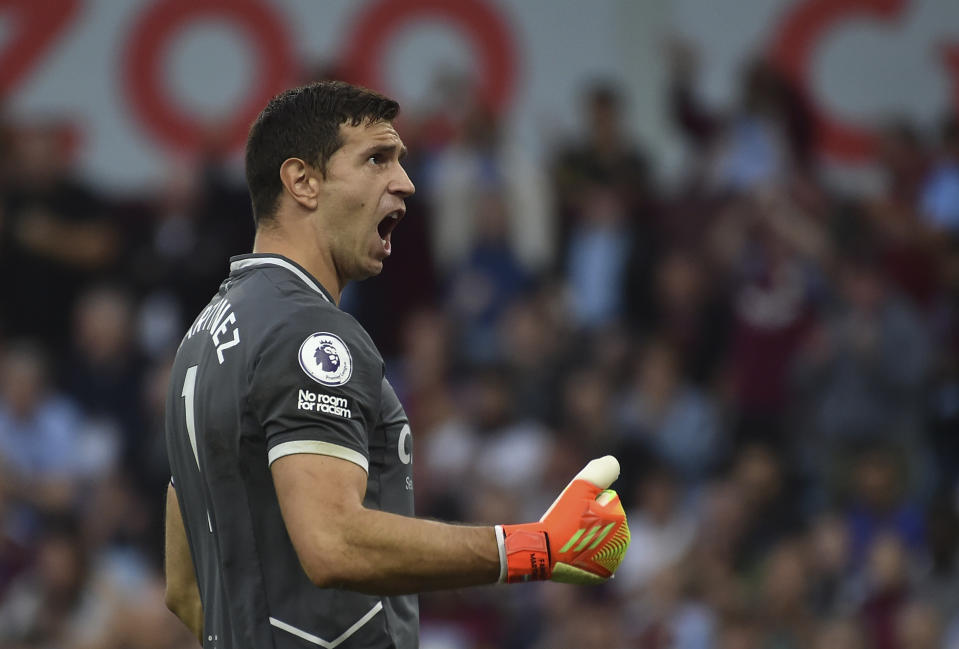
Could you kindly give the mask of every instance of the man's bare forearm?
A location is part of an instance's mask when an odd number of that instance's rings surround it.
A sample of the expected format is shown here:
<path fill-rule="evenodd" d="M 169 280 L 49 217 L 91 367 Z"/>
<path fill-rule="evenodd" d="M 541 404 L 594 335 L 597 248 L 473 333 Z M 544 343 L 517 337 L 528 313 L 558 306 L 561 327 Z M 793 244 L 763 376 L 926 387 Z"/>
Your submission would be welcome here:
<path fill-rule="evenodd" d="M 321 587 L 342 588 L 375 594 L 398 594 L 493 583 L 500 575 L 499 551 L 493 527 L 462 526 L 415 518 L 365 508 L 362 504 L 366 486 L 366 474 L 354 464 L 340 459 L 314 455 L 291 455 L 278 459 L 273 466 L 274 480 L 286 527 L 304 569 L 312 582 Z"/>
<path fill-rule="evenodd" d="M 333 571 L 340 587 L 374 594 L 389 595 L 489 584 L 497 581 L 500 571 L 499 553 L 493 528 L 454 525 L 430 520 L 411 518 L 364 508 L 343 525 L 340 554 L 342 569 Z"/>
<path fill-rule="evenodd" d="M 202 605 L 199 596 L 198 591 L 194 594 L 187 593 L 173 594 L 168 589 L 166 599 L 166 603 L 168 608 L 197 638 L 201 645 L 203 641 L 203 614 Z"/>
<path fill-rule="evenodd" d="M 171 484 L 167 489 L 165 543 L 166 605 L 191 631 L 198 639 L 202 646 L 203 620 L 202 604 L 197 583 L 192 559 L 176 493 Z"/>

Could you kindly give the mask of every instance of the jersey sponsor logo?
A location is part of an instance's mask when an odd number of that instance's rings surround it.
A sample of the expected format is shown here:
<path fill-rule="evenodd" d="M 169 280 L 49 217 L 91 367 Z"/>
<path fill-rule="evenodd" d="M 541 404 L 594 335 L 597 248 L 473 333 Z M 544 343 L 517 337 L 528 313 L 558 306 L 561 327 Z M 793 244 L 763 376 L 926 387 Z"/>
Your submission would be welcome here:
<path fill-rule="evenodd" d="M 348 406 L 348 401 L 346 398 L 313 392 L 309 390 L 299 389 L 297 397 L 297 408 L 304 411 L 328 414 L 350 419 L 352 415 L 351 411 Z"/>
<path fill-rule="evenodd" d="M 336 335 L 326 332 L 317 332 L 306 338 L 299 350 L 299 362 L 301 367 L 308 376 L 319 383 L 328 386 L 339 386 L 348 382 L 352 374 L 352 359 L 349 350 L 344 342 Z"/>
<path fill-rule="evenodd" d="M 412 438 L 410 425 L 407 423 L 402 428 L 400 433 L 397 447 L 398 457 L 401 463 L 406 464 L 410 464 L 412 460 Z"/>

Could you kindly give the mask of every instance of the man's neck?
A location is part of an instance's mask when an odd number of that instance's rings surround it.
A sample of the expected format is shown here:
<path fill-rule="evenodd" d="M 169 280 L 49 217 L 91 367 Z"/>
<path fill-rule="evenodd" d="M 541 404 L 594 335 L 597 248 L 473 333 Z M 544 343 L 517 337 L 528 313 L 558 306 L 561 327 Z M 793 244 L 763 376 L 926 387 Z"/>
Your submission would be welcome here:
<path fill-rule="evenodd" d="M 261 254 L 276 254 L 284 256 L 300 265 L 328 291 L 338 306 L 345 282 L 341 282 L 336 272 L 332 260 L 325 257 L 315 245 L 312 237 L 300 236 L 278 227 L 264 225 L 257 228 L 252 253 Z M 305 249 L 311 245 L 313 249 Z"/>

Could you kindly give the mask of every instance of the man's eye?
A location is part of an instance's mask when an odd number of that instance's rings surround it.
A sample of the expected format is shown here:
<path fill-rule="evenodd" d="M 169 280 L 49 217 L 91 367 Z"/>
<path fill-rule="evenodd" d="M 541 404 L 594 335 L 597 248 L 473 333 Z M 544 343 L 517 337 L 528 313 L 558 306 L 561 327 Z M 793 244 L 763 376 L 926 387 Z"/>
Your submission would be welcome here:
<path fill-rule="evenodd" d="M 368 162 L 372 165 L 378 165 L 382 163 L 383 159 L 382 155 L 378 154 L 374 154 L 368 158 Z"/>

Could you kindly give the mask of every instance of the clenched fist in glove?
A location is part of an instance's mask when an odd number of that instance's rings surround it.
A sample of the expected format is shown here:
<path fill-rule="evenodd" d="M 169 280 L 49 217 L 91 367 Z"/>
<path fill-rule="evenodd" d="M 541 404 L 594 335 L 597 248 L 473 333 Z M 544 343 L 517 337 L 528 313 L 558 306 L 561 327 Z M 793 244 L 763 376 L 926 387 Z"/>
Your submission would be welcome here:
<path fill-rule="evenodd" d="M 610 578 L 623 560 L 630 541 L 630 535 L 624 510 L 616 492 L 608 488 L 619 475 L 619 463 L 612 455 L 590 461 L 570 482 L 538 522 L 514 525 L 496 525 L 496 532 L 501 564 L 500 582 L 510 583 L 549 579 L 560 582 L 576 584 L 600 583 Z"/>

